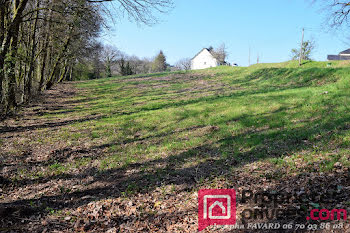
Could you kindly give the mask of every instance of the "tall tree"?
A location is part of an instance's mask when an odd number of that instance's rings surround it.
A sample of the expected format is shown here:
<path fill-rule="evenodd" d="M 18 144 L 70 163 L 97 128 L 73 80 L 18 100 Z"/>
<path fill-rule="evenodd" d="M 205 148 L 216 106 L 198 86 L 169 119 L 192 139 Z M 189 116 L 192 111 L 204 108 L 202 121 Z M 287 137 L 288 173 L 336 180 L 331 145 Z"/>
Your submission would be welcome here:
<path fill-rule="evenodd" d="M 166 62 L 166 58 L 163 52 L 164 51 L 160 51 L 156 58 L 155 59 L 152 66 L 152 70 L 155 72 L 161 72 L 166 71 L 167 66 Z"/>
<path fill-rule="evenodd" d="M 122 56 L 122 53 L 116 48 L 112 46 L 108 45 L 105 45 L 102 52 L 102 58 L 104 63 L 105 69 L 106 77 L 112 77 L 112 65 L 116 63 L 118 58 Z"/>

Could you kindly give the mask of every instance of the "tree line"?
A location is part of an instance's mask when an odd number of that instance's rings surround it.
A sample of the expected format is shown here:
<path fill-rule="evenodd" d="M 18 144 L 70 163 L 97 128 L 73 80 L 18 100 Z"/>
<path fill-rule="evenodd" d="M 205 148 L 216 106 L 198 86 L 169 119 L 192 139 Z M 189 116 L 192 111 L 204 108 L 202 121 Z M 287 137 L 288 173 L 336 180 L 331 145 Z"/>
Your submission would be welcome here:
<path fill-rule="evenodd" d="M 113 46 L 109 45 L 103 45 L 102 43 L 98 43 L 94 48 L 94 51 L 80 60 L 79 64 L 74 72 L 73 77 L 80 80 L 89 79 L 95 79 L 103 77 L 122 76 L 132 75 L 137 74 L 143 74 L 159 72 L 168 71 L 172 70 L 172 67 L 167 63 L 165 54 L 161 51 L 153 58 L 140 58 L 136 56 L 131 56 L 121 51 L 117 48 Z"/>
<path fill-rule="evenodd" d="M 55 84 L 65 80 L 73 80 L 85 66 L 87 57 L 92 62 L 94 75 L 98 75 L 101 69 L 99 55 L 103 51 L 101 45 L 97 40 L 103 28 L 107 26 L 107 18 L 115 14 L 120 15 L 127 14 L 129 18 L 139 23 L 150 25 L 156 23 L 153 11 L 165 12 L 172 7 L 172 2 L 168 0 L 42 0 L 0 0 L 0 115 L 7 115 L 15 112 L 17 107 L 21 104 L 30 102 L 45 89 L 49 89 Z M 126 63 L 124 72 L 129 72 Z"/>

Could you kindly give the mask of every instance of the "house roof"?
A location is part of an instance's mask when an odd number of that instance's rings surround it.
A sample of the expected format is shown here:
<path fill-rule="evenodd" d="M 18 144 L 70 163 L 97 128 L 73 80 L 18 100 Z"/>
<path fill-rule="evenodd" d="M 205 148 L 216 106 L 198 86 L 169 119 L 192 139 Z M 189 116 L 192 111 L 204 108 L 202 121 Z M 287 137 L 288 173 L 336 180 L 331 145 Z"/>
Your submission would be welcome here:
<path fill-rule="evenodd" d="M 328 55 L 327 59 L 330 60 L 350 60 L 350 56 L 346 56 L 336 55 Z"/>
<path fill-rule="evenodd" d="M 206 50 L 216 59 L 208 48 L 204 48 L 194 56 L 191 60 L 193 60 L 195 58 L 201 53 L 205 50 Z"/>
<path fill-rule="evenodd" d="M 350 49 L 346 49 L 348 50 L 345 50 L 339 53 L 341 55 L 346 55 L 344 54 L 349 55 L 350 55 Z"/>

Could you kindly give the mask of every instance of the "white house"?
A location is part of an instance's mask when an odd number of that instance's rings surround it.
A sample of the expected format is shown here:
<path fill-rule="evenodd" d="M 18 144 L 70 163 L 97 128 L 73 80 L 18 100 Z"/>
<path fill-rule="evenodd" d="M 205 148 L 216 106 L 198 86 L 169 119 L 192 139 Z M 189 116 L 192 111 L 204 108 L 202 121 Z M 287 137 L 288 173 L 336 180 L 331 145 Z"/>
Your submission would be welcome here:
<path fill-rule="evenodd" d="M 221 65 L 219 61 L 216 59 L 212 53 L 212 49 L 203 48 L 191 61 L 191 69 L 193 70 L 204 69 L 214 67 Z"/>

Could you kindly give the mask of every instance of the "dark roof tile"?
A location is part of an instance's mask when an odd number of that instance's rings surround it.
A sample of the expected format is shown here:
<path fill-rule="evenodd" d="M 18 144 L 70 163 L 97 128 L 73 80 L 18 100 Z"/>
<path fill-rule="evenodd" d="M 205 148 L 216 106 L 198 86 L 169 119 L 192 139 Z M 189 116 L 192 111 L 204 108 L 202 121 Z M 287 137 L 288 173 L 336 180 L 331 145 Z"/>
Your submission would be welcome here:
<path fill-rule="evenodd" d="M 346 56 L 334 55 L 328 55 L 327 59 L 330 60 L 350 60 L 350 56 Z"/>
<path fill-rule="evenodd" d="M 350 55 L 350 49 L 346 49 L 348 50 L 345 50 L 339 53 L 341 55 L 346 54 Z"/>

